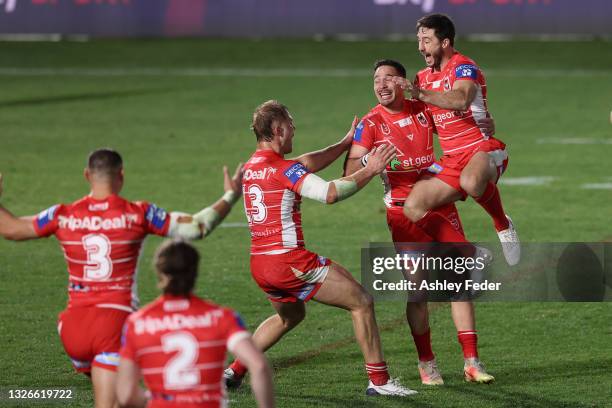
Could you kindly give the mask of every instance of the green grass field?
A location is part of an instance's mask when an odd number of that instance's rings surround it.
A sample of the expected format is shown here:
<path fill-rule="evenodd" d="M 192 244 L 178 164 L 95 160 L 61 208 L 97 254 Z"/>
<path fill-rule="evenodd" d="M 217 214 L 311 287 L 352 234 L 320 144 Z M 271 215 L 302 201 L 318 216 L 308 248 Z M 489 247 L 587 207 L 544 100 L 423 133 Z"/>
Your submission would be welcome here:
<path fill-rule="evenodd" d="M 222 194 L 221 166 L 247 160 L 254 148 L 254 137 L 249 130 L 251 114 L 256 105 L 273 97 L 290 106 L 297 128 L 294 147 L 296 154 L 325 146 L 344 136 L 353 116 L 365 114 L 374 104 L 370 68 L 376 59 L 384 57 L 402 60 L 413 73 L 423 65 L 414 42 L 342 42 L 191 40 L 114 41 L 82 43 L 0 43 L 0 170 L 5 176 L 2 204 L 18 215 L 31 215 L 55 203 L 73 201 L 88 193 L 82 173 L 88 151 L 110 145 L 124 154 L 126 175 L 125 198 L 150 200 L 168 209 L 195 212 Z M 409 400 L 365 398 L 366 378 L 347 312 L 309 303 L 307 320 L 267 354 L 274 367 L 278 407 L 581 407 L 612 406 L 612 305 L 608 303 L 489 303 L 476 305 L 481 357 L 498 381 L 490 387 L 462 383 L 462 358 L 447 304 L 433 304 L 431 316 L 434 350 L 447 385 L 433 390 L 419 385 L 415 350 L 403 317 L 404 304 L 383 301 L 375 306 L 390 372 L 421 393 Z M 489 107 L 497 122 L 497 136 L 509 145 L 510 165 L 501 189 L 506 209 L 512 215 L 524 242 L 603 241 L 612 239 L 612 161 L 612 126 L 609 121 L 612 100 L 612 42 L 525 42 L 491 43 L 459 42 L 459 49 L 480 63 L 488 77 Z M 90 386 L 85 377 L 74 374 L 56 333 L 56 317 L 66 304 L 66 270 L 58 242 L 52 239 L 23 243 L 0 241 L 0 388 L 75 387 L 78 400 L 69 406 L 92 406 Z M 381 186 L 375 181 L 351 200 L 329 207 L 309 201 L 302 206 L 308 248 L 340 262 L 359 277 L 361 245 L 370 241 L 388 241 Z M 196 244 L 204 256 L 197 293 L 239 310 L 252 330 L 273 311 L 251 278 L 248 268 L 249 234 L 245 227 L 218 228 L 213 236 Z M 480 208 L 470 201 L 459 205 L 467 235 L 474 241 L 496 241 L 489 219 Z M 141 300 L 146 303 L 156 296 L 150 258 L 160 239 L 154 237 L 147 240 L 139 277 Z M 255 406 L 248 388 L 230 396 L 236 406 Z M 239 204 L 226 222 L 246 223 Z M 326 178 L 337 177 L 342 163 L 336 163 L 321 174 Z"/>

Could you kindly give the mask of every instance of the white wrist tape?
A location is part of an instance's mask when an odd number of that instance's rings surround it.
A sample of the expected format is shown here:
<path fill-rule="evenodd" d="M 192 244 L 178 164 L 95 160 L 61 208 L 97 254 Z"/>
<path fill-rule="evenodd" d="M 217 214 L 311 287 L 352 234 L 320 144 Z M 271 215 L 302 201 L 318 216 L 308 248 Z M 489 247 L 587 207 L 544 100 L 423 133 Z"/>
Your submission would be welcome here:
<path fill-rule="evenodd" d="M 338 179 L 331 182 L 335 184 L 337 192 L 337 201 L 343 200 L 355 194 L 358 190 L 358 185 L 354 180 L 350 179 Z"/>
<path fill-rule="evenodd" d="M 194 240 L 202 237 L 202 232 L 199 225 L 190 214 L 179 212 L 170 212 L 170 223 L 167 235 L 172 238 L 179 238 L 187 240 Z"/>
<path fill-rule="evenodd" d="M 222 199 L 227 202 L 230 206 L 232 206 L 236 203 L 240 196 L 239 194 L 232 190 L 228 190 L 230 191 L 227 191 L 223 194 Z"/>
<path fill-rule="evenodd" d="M 205 230 L 203 235 L 207 236 L 214 230 L 217 225 L 219 225 L 222 219 L 219 213 L 211 207 L 208 207 L 193 215 L 194 220 L 199 224 L 204 225 Z"/>

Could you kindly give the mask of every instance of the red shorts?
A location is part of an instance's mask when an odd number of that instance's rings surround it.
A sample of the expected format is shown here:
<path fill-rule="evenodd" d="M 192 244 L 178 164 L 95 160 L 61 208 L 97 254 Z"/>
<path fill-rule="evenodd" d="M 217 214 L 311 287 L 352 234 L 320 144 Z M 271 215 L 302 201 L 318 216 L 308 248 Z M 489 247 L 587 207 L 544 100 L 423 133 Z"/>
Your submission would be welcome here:
<path fill-rule="evenodd" d="M 75 307 L 64 310 L 58 317 L 58 331 L 64 348 L 71 360 L 76 371 L 87 373 L 91 371 L 92 365 L 115 371 L 119 363 L 119 352 L 123 325 L 130 313 L 126 311 L 108 308 L 101 308 L 93 306 L 87 307 Z"/>
<path fill-rule="evenodd" d="M 403 212 L 403 207 L 399 206 L 394 206 L 387 209 L 387 223 L 394 243 L 428 242 L 432 242 L 433 239 L 406 217 Z M 450 221 L 457 231 L 464 235 L 464 231 L 455 205 L 451 203 L 436 209 Z"/>
<path fill-rule="evenodd" d="M 305 249 L 296 249 L 283 254 L 271 255 L 252 255 L 250 263 L 252 276 L 258 285 L 268 296 L 271 301 L 280 302 L 287 302 L 308 301 L 316 294 L 327 275 L 331 261 Z"/>
<path fill-rule="evenodd" d="M 457 154 L 444 155 L 435 163 L 428 168 L 430 172 L 435 174 L 435 177 L 466 195 L 460 185 L 460 176 L 462 171 L 476 153 L 481 151 L 488 152 L 491 157 L 494 161 L 497 168 L 497 182 L 506 169 L 508 164 L 508 155 L 505 149 L 505 144 L 499 140 L 494 138 L 490 138 L 478 144 L 472 149 L 468 149 Z"/>

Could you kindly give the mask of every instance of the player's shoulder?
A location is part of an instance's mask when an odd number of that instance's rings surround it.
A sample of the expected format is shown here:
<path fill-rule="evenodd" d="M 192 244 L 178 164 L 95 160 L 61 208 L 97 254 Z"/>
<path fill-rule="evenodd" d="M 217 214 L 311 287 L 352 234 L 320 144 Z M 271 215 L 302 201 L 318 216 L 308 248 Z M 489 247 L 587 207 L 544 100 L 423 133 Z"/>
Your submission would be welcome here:
<path fill-rule="evenodd" d="M 368 113 L 363 116 L 360 123 L 362 123 L 366 126 L 374 126 L 376 122 L 384 121 L 383 115 L 384 109 L 380 104 L 371 109 Z"/>
<path fill-rule="evenodd" d="M 471 58 L 459 52 L 456 52 L 453 57 L 452 60 L 453 64 L 458 65 L 464 64 L 477 65 L 475 61 Z"/>
<path fill-rule="evenodd" d="M 425 77 L 432 70 L 428 67 L 425 67 L 417 72 L 416 77 L 419 79 L 421 79 Z"/>

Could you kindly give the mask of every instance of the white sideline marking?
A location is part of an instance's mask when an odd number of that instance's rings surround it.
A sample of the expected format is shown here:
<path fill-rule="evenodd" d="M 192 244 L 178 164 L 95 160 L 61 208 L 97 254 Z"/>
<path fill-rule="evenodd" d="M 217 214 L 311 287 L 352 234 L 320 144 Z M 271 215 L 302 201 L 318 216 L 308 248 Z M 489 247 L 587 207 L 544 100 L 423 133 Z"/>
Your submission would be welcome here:
<path fill-rule="evenodd" d="M 534 176 L 530 177 L 517 177 L 513 178 L 507 177 L 503 177 L 499 180 L 499 184 L 513 186 L 538 186 L 549 185 L 553 181 L 557 179 L 557 177 L 547 176 Z"/>
<path fill-rule="evenodd" d="M 601 144 L 608 145 L 612 145 L 612 139 L 605 139 L 583 138 L 573 138 L 570 137 L 566 138 L 545 138 L 537 139 L 536 144 L 551 144 L 574 145 L 596 145 Z"/>
<path fill-rule="evenodd" d="M 219 226 L 223 228 L 244 228 L 248 227 L 248 224 L 246 223 L 234 222 L 227 222 L 225 223 L 221 223 Z"/>
<path fill-rule="evenodd" d="M 583 189 L 607 190 L 612 190 L 612 183 L 588 183 L 586 184 L 582 184 L 581 187 Z"/>
<path fill-rule="evenodd" d="M 340 77 L 371 77 L 371 70 L 367 69 L 344 68 L 332 69 L 302 68 L 233 68 L 229 67 L 215 68 L 183 68 L 179 69 L 173 68 L 146 67 L 126 68 L 80 68 L 76 67 L 66 68 L 40 67 L 36 68 L 26 67 L 0 67 L 0 76 L 75 76 L 114 77 L 137 76 L 172 77 L 214 77 L 225 76 L 248 77 L 329 77 L 333 78 Z M 573 77 L 598 76 L 612 76 L 612 70 L 570 69 L 566 70 L 554 69 L 543 69 L 539 70 L 528 70 L 529 77 Z M 527 71 L 516 69 L 490 69 L 485 71 L 487 75 L 514 77 L 523 77 L 527 76 Z"/>

